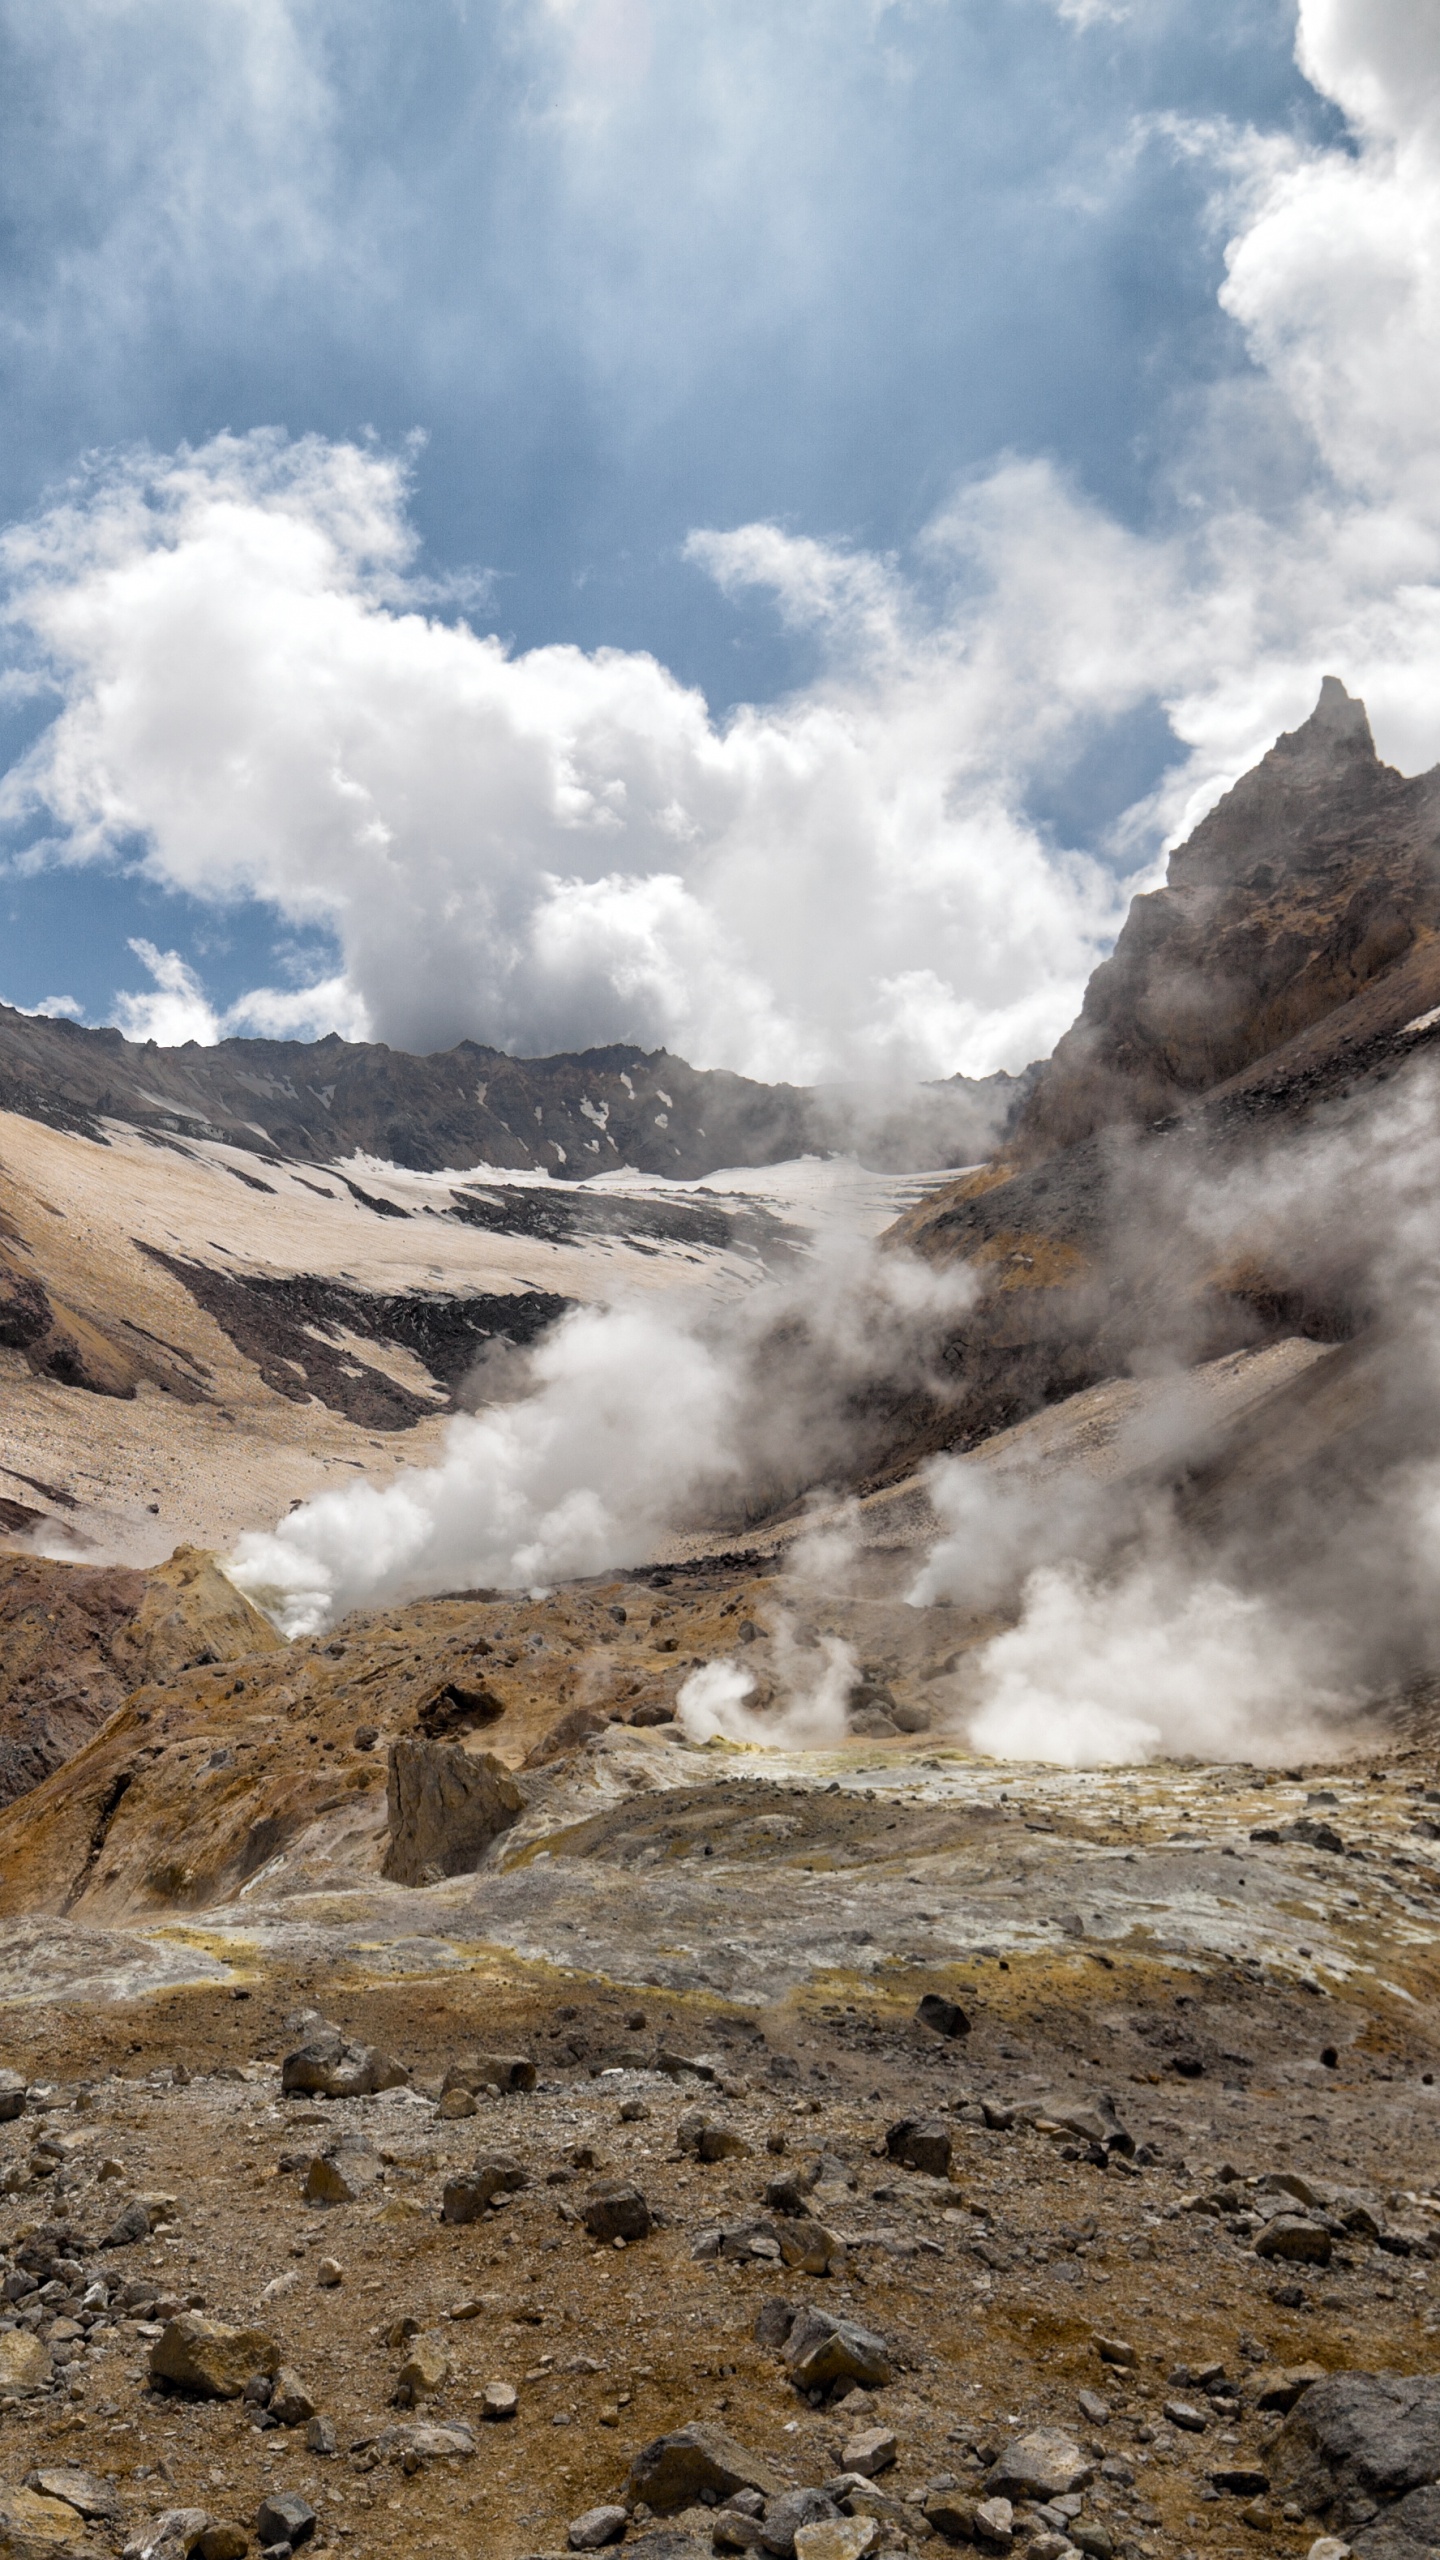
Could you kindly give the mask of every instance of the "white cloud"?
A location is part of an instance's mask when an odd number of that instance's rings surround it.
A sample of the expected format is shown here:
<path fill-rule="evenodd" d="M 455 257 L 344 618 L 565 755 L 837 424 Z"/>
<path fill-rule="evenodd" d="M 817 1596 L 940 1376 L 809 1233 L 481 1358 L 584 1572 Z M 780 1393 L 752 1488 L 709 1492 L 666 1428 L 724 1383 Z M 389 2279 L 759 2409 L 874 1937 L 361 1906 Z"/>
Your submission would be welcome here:
<path fill-rule="evenodd" d="M 158 1046 L 211 1045 L 225 1038 L 244 1034 L 275 1039 L 316 1039 L 334 1031 L 350 1041 L 369 1038 L 370 1025 L 363 1006 L 342 976 L 292 990 L 261 987 L 244 993 L 222 1013 L 213 1007 L 194 968 L 175 950 L 163 952 L 145 938 L 131 938 L 130 945 L 155 982 L 150 991 L 119 993 L 114 1000 L 117 1025 L 134 1042 L 154 1041 Z M 64 999 L 64 1009 L 77 1016 L 81 1009 Z"/>
<path fill-rule="evenodd" d="M 1004 697 L 1024 650 L 987 564 L 964 564 L 976 597 L 934 628 L 894 569 L 760 529 L 706 545 L 730 582 L 761 577 L 827 628 L 834 671 L 799 698 L 714 725 L 701 698 L 642 653 L 549 646 L 522 655 L 404 605 L 411 553 L 402 467 L 389 456 L 264 434 L 119 467 L 6 542 L 14 614 L 64 693 L 63 711 L 4 787 L 10 816 L 44 806 L 74 861 L 140 837 L 151 876 L 201 897 L 261 896 L 296 923 L 325 922 L 342 946 L 347 986 L 382 1038 L 430 1047 L 467 1032 L 530 1052 L 619 1037 L 665 1042 L 695 1059 L 778 1077 L 878 1070 L 937 1073 L 1021 1062 L 1062 1029 L 1116 914 L 1111 886 L 1094 864 L 1054 858 L 1015 812 L 1013 782 L 1038 734 L 1143 694 L 1149 670 L 1130 633 L 1117 656 L 1108 603 L 1092 641 L 1077 599 L 1037 683 Z M 980 489 L 935 541 L 959 549 L 958 523 L 1015 511 L 1078 588 L 1102 529 L 1041 469 Z"/>

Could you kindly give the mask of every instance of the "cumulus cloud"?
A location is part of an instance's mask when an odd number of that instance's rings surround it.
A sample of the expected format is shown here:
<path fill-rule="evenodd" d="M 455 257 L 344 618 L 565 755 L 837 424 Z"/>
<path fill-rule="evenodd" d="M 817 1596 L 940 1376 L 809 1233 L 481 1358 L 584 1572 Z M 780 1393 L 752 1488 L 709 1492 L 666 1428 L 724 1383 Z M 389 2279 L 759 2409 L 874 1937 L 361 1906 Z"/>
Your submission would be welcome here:
<path fill-rule="evenodd" d="M 334 1031 L 350 1041 L 369 1037 L 368 1015 L 343 976 L 292 989 L 263 987 L 247 991 L 221 1012 L 210 1003 L 196 970 L 175 950 L 162 952 L 144 937 L 133 937 L 129 945 L 153 979 L 150 990 L 119 993 L 114 1001 L 117 1026 L 134 1042 L 152 1041 L 161 1046 L 211 1045 L 224 1038 L 243 1035 L 280 1039 L 316 1039 Z M 67 1008 L 78 1016 L 78 1005 Z"/>

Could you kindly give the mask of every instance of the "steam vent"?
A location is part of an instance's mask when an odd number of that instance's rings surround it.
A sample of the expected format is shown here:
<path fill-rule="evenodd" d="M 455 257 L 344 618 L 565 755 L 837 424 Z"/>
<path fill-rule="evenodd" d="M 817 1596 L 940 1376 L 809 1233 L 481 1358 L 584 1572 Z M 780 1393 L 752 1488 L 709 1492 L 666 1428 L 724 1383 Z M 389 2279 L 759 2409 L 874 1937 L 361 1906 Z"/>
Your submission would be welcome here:
<path fill-rule="evenodd" d="M 955 2547 L 1034 2560 L 1254 2552 L 1399 2560 L 1440 2548 L 1440 1798 L 1434 1209 L 1440 1165 L 1440 781 L 1380 761 L 1363 705 L 1327 676 L 1314 712 L 1217 801 L 1130 916 L 1047 1063 L 870 1107 L 838 1087 L 765 1086 L 635 1046 L 524 1060 L 468 1043 L 426 1057 L 337 1037 L 164 1046 L 0 1008 L 0 2546 L 20 2559 L 240 2560 L 297 2549 L 528 2560 L 572 2550 L 836 2560 Z"/>

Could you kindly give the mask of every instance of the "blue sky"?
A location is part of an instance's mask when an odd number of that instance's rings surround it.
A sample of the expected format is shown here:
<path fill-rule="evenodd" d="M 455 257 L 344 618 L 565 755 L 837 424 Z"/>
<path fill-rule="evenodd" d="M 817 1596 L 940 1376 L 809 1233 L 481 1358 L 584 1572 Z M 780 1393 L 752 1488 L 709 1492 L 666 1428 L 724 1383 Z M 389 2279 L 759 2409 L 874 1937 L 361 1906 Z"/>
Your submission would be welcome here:
<path fill-rule="evenodd" d="M 370 0 L 219 0 L 202 12 L 177 0 L 0 0 L 0 520 L 13 528 L 0 994 L 74 1007 L 139 1027 L 212 1033 L 247 991 L 328 987 L 307 1016 L 422 1045 L 466 1030 L 516 1047 L 635 1035 L 771 1074 L 1015 1064 L 1059 1030 L 1117 917 L 1115 886 L 1310 693 L 1326 647 L 1374 620 L 1374 591 L 1293 592 L 1307 510 L 1411 506 L 1386 596 L 1432 569 L 1408 452 L 1377 491 L 1312 385 L 1338 321 L 1334 273 L 1298 276 L 1293 227 L 1323 251 L 1329 200 L 1393 154 L 1398 0 L 1313 0 L 1304 75 L 1293 0 L 794 0 Z M 325 662 L 324 700 L 246 811 L 218 821 L 284 724 L 266 685 L 304 628 L 303 682 Z M 1100 590 L 1156 618 L 1155 666 L 1093 676 Z M 323 565 L 269 560 L 252 591 L 225 544 L 279 511 L 290 531 L 328 527 Z M 1386 637 L 1378 682 L 1404 755 L 1429 746 L 1410 630 Z M 305 759 L 366 805 L 366 845 L 338 847 Z M 344 453 L 370 464 L 365 540 L 334 532 Z M 509 673 L 420 638 L 461 622 L 506 644 Z M 1244 603 L 1216 567 L 1216 526 L 1249 527 Z M 136 938 L 170 955 L 168 1011 L 156 1010 Z M 262 428 L 311 443 L 299 474 L 253 442 Z M 1174 636 L 1209 615 L 1214 684 Z M 165 622 L 143 570 L 161 556 L 173 583 Z M 873 988 L 857 981 L 852 947 L 880 935 Z M 506 755 L 477 759 L 473 724 L 494 718 Z M 521 735 L 542 777 L 521 789 L 510 752 Z M 903 738 L 929 815 L 907 810 Z M 280 997 L 233 1020 L 281 1026 Z M 115 694 L 155 688 L 117 727 Z"/>

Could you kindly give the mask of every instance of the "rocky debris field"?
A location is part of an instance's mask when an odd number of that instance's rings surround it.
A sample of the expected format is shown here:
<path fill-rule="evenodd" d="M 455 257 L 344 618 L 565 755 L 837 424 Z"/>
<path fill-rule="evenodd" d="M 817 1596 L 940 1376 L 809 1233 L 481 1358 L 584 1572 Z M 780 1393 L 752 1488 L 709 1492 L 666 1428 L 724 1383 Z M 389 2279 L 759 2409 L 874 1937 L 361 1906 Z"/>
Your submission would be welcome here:
<path fill-rule="evenodd" d="M 508 2560 L 616 2543 L 663 2560 L 749 2550 L 821 2560 L 958 2545 L 1035 2560 L 1308 2550 L 1322 2535 L 1370 2560 L 1431 2548 L 1440 2452 L 1432 2077 L 1419 2024 L 1364 2045 L 1333 2002 L 1308 2000 L 1309 2046 L 1277 1996 L 1275 2034 L 1252 2018 L 1253 2061 L 1220 2062 L 1199 1972 L 1149 1981 L 1149 2071 L 1114 2067 L 1123 2032 L 1101 1967 L 1064 1980 L 1016 1959 L 959 1998 L 812 2000 L 765 2009 L 636 1992 L 520 1966 L 348 1988 L 300 1972 L 61 2009 L 11 2008 L 0 2114 L 0 2546 L 16 2553 L 242 2556 L 307 2540 L 360 2553 L 472 2550 Z"/>

